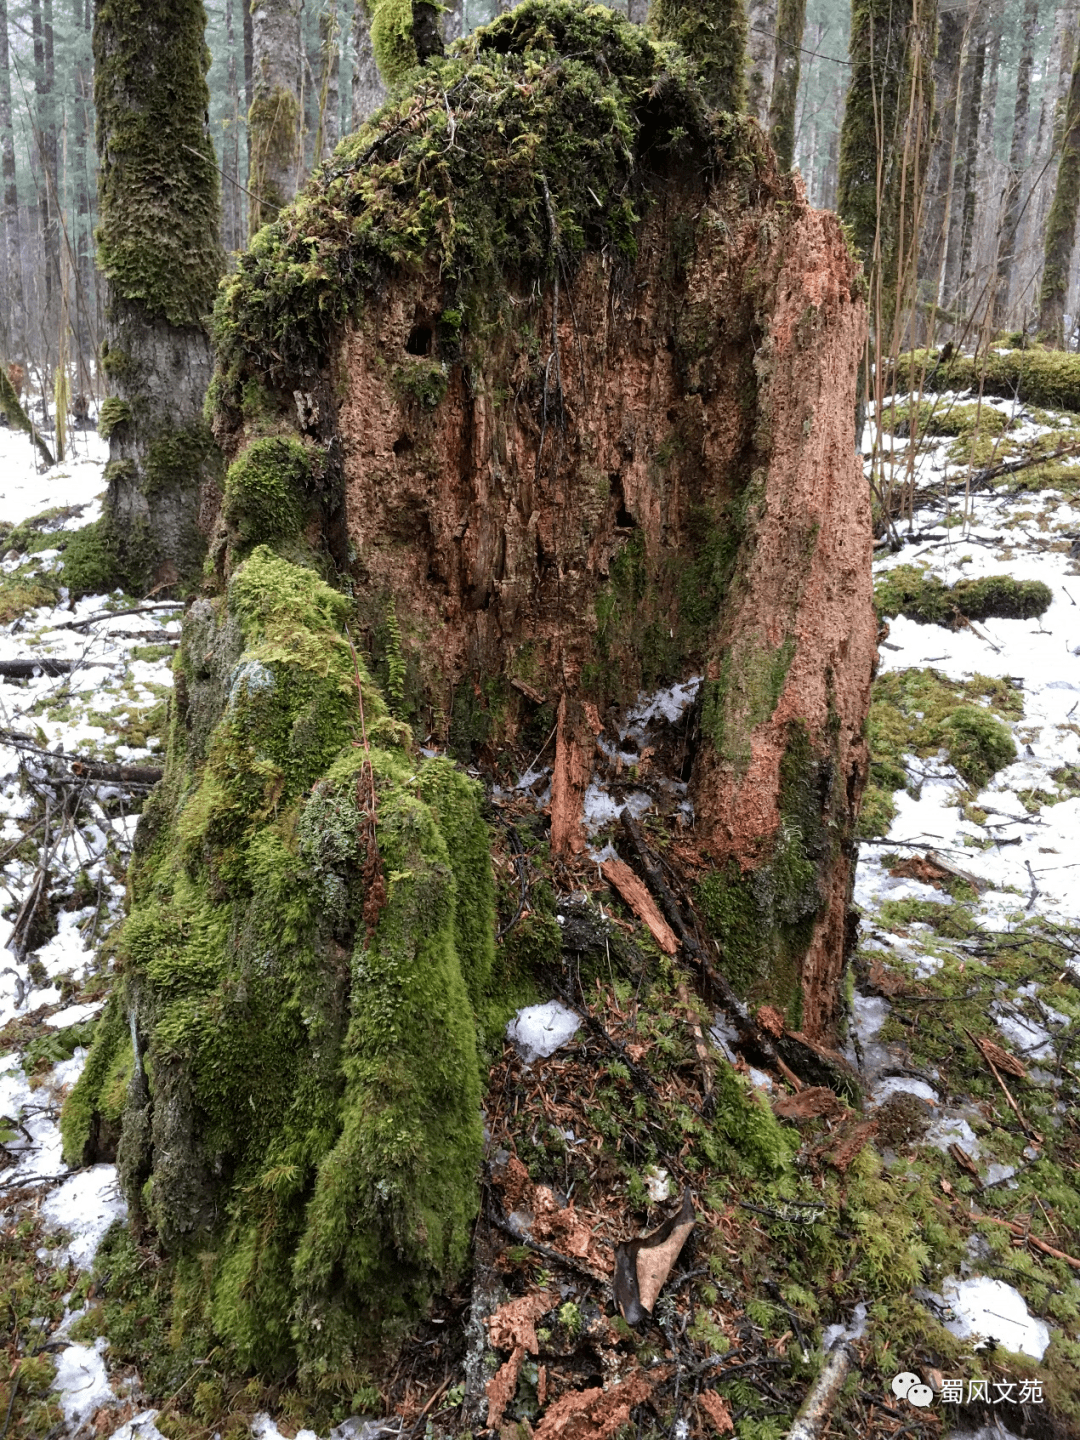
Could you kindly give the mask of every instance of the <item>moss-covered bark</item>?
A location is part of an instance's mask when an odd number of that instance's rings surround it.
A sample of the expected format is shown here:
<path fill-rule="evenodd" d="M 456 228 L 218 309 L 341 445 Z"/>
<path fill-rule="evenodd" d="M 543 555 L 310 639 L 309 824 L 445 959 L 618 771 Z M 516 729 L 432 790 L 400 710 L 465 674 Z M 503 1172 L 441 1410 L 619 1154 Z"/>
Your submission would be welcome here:
<path fill-rule="evenodd" d="M 806 12 L 806 0 L 778 0 L 776 57 L 769 118 L 771 139 L 781 168 L 790 169 L 794 162 L 796 104 L 800 71 L 800 59 Z"/>
<path fill-rule="evenodd" d="M 1072 73 L 1066 112 L 1064 135 L 1055 190 L 1046 228 L 1044 265 L 1040 291 L 1039 335 L 1048 344 L 1060 349 L 1064 348 L 1064 314 L 1080 204 L 1080 53 Z"/>
<path fill-rule="evenodd" d="M 923 0 L 852 0 L 849 53 L 852 67 L 841 130 L 838 209 L 869 274 L 873 268 L 877 278 L 872 303 L 885 345 L 890 343 L 893 318 L 915 281 L 914 232 L 926 169 L 933 95 L 932 64 L 936 31 L 936 4 Z"/>
<path fill-rule="evenodd" d="M 300 177 L 302 116 L 300 102 L 301 80 L 300 0 L 258 0 L 252 5 L 253 97 L 248 116 L 250 169 L 248 186 L 251 200 L 249 233 L 253 235 L 265 224 L 273 221 L 295 193 Z"/>
<path fill-rule="evenodd" d="M 676 41 L 693 60 L 702 91 L 711 105 L 722 111 L 737 112 L 745 108 L 747 96 L 746 58 L 747 22 L 743 0 L 680 0 L 652 0 L 649 12 L 650 24 L 661 39 Z"/>
<path fill-rule="evenodd" d="M 200 0 L 100 1 L 95 12 L 94 41 L 100 205 L 97 259 L 109 285 L 104 366 L 113 396 L 128 407 L 110 434 L 109 490 L 102 531 L 114 578 L 136 590 L 154 583 L 188 582 L 197 571 L 205 544 L 198 525 L 199 506 L 216 486 L 221 463 L 201 409 L 211 364 L 206 324 L 223 263 L 219 243 L 219 193 L 213 150 L 205 131 L 208 55 L 204 41 L 205 13 Z"/>

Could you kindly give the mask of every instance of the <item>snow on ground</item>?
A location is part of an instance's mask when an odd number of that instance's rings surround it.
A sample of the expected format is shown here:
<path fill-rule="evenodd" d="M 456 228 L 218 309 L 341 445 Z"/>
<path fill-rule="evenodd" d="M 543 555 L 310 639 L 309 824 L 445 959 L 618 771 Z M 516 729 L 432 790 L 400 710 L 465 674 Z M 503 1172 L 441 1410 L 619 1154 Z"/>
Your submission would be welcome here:
<path fill-rule="evenodd" d="M 36 1253 L 39 1262 L 88 1269 L 106 1229 L 126 1213 L 114 1166 L 102 1164 L 68 1175 L 61 1151 L 59 1109 L 86 1061 L 82 1027 L 102 1010 L 105 980 L 96 951 L 98 942 L 121 914 L 126 867 L 137 817 L 131 813 L 133 795 L 122 786 L 99 783 L 65 791 L 47 781 L 51 755 L 67 754 L 131 764 L 152 764 L 160 742 L 161 704 L 171 690 L 171 655 L 179 633 L 180 606 L 168 605 L 126 617 L 111 613 L 133 605 L 118 595 L 86 597 L 73 605 L 62 588 L 58 599 L 0 625 L 0 661 L 53 658 L 76 662 L 70 673 L 0 681 L 0 1053 L 0 1223 L 11 1227 L 23 1216 L 37 1216 L 57 1238 Z M 107 446 L 93 431 L 73 433 L 71 458 L 41 473 L 27 438 L 0 427 L 0 522 L 5 528 L 52 511 L 62 512 L 37 523 L 41 530 L 74 530 L 100 517 Z M 70 1434 L 118 1398 L 107 1375 L 107 1342 L 101 1338 L 92 1346 L 74 1343 L 56 1348 L 55 1392 Z M 0 533 L 0 584 L 55 575 L 60 567 L 59 550 L 45 548 L 30 556 L 6 550 Z M 27 933 L 21 917 L 33 893 L 42 851 L 48 855 L 48 906 L 33 913 L 51 915 L 52 934 Z M 115 1432 L 124 1440 L 157 1440 L 154 1412 L 144 1412 Z M 24 1033 L 44 1037 L 45 1059 L 20 1052 Z M 53 1340 L 68 1334 L 61 1324 Z M 50 1065 L 49 1055 L 68 1054 Z"/>

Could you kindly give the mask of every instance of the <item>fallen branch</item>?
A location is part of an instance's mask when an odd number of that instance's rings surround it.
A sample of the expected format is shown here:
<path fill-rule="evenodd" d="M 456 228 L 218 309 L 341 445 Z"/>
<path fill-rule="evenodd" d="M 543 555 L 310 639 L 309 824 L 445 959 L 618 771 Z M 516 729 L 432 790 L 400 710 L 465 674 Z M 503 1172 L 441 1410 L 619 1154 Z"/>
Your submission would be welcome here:
<path fill-rule="evenodd" d="M 841 1343 L 828 1357 L 796 1417 L 788 1436 L 788 1440 L 818 1440 L 825 1430 L 853 1364 L 853 1355 L 847 1343 Z"/>
<path fill-rule="evenodd" d="M 668 955 L 674 955 L 678 945 L 676 937 L 654 904 L 645 886 L 622 860 L 604 860 L 600 867 L 603 876 L 645 925 L 661 950 Z"/>
<path fill-rule="evenodd" d="M 121 610 L 104 611 L 81 620 L 62 623 L 51 628 L 58 630 L 63 629 L 78 630 L 101 621 L 154 612 L 165 609 L 178 610 L 183 608 L 183 602 L 179 601 L 154 602 Z"/>
<path fill-rule="evenodd" d="M 78 660 L 43 657 L 37 659 L 20 659 L 0 661 L 0 678 L 11 679 L 30 679 L 39 675 L 54 676 L 66 675 L 81 668 L 112 668 L 111 662 L 85 662 Z"/>
<path fill-rule="evenodd" d="M 970 484 L 972 490 L 991 480 L 1007 474 L 1013 474 L 1049 461 L 1080 454 L 1080 444 L 1074 443 L 1061 445 L 1053 451 L 1046 454 L 1030 454 L 1014 460 L 1002 462 L 985 468 L 971 475 Z"/>
<path fill-rule="evenodd" d="M 50 467 L 55 464 L 55 460 L 49 448 L 23 407 L 7 373 L 6 367 L 0 364 L 0 407 L 12 428 L 28 434 L 37 448 L 46 466 Z"/>

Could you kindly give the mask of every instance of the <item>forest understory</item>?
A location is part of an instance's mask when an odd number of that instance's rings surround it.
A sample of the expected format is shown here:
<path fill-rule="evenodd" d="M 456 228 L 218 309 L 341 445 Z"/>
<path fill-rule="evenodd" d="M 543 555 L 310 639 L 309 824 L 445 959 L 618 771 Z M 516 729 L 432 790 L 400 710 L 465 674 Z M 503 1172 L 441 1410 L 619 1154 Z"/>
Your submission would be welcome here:
<path fill-rule="evenodd" d="M 166 1318 L 164 1263 L 128 1229 L 113 1164 L 70 1170 L 62 1159 L 58 1112 L 82 1067 L 108 987 L 134 829 L 163 741 L 181 607 L 118 593 L 67 603 L 61 552 L 73 530 L 96 519 L 104 448 L 93 433 L 77 440 L 75 459 L 39 475 L 27 439 L 0 430 L 5 548 L 0 583 L 5 963 L 0 979 L 0 1288 L 12 1313 L 0 1390 L 3 1435 L 162 1437 L 437 1436 L 498 1431 L 504 1440 L 723 1435 L 779 1440 L 813 1391 L 818 1436 L 1080 1435 L 1080 924 L 1080 466 L 1073 459 L 1080 414 L 977 393 L 939 392 L 914 405 L 899 398 L 863 440 L 868 472 L 893 515 L 878 514 L 876 601 L 884 627 L 870 722 L 873 776 L 864 804 L 855 897 L 861 915 L 842 1054 L 808 1041 L 768 1005 L 749 1013 L 733 997 L 747 976 L 720 969 L 686 839 L 694 823 L 683 777 L 695 721 L 696 677 L 638 701 L 600 733 L 585 808 L 590 850 L 570 865 L 552 863 L 547 842 L 551 750 L 481 756 L 499 899 L 501 999 L 486 1015 L 485 1177 L 468 1276 L 400 1346 L 362 1371 L 269 1382 L 240 1374 L 228 1347 Z"/>

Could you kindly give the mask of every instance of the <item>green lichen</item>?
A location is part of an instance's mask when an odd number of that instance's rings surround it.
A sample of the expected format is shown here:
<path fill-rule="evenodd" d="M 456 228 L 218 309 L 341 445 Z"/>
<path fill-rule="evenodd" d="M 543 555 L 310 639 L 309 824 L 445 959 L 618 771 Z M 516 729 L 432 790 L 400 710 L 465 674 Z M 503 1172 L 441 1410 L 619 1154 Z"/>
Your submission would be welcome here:
<path fill-rule="evenodd" d="M 492 982 L 494 903 L 487 834 L 476 785 L 445 760 L 419 761 L 396 745 L 402 734 L 360 665 L 386 899 L 374 918 L 368 912 L 365 768 L 353 653 L 343 631 L 352 603 L 317 577 L 261 546 L 235 570 L 224 603 L 185 626 L 176 693 L 188 727 L 174 731 L 165 781 L 147 809 L 131 874 L 133 906 L 119 941 L 123 979 L 84 1076 L 66 1103 L 65 1139 L 72 1157 L 114 1108 L 127 1072 L 119 1168 L 136 1223 L 153 1227 L 174 1260 L 174 1323 L 228 1343 L 239 1365 L 275 1374 L 299 1365 L 302 1374 L 339 1373 L 372 1343 L 392 1336 L 461 1271 L 475 1218 L 481 1134 L 475 1009 Z M 130 1010 L 140 1049 L 118 1062 L 121 1020 Z"/>
<path fill-rule="evenodd" d="M 301 526 L 307 489 L 311 480 L 311 457 L 305 446 L 297 438 L 273 437 L 256 440 L 241 453 L 228 469 L 225 484 L 224 517 L 235 528 L 242 544 L 259 544 L 294 536 Z"/>
<path fill-rule="evenodd" d="M 986 576 L 947 585 L 937 576 L 913 565 L 891 568 L 875 585 L 874 600 L 879 617 L 888 618 L 901 614 L 919 623 L 955 624 L 960 616 L 970 620 L 985 620 L 992 617 L 1026 619 L 1041 616 L 1052 603 L 1053 593 L 1045 583 L 1036 581 L 1018 581 L 1009 576 Z"/>

